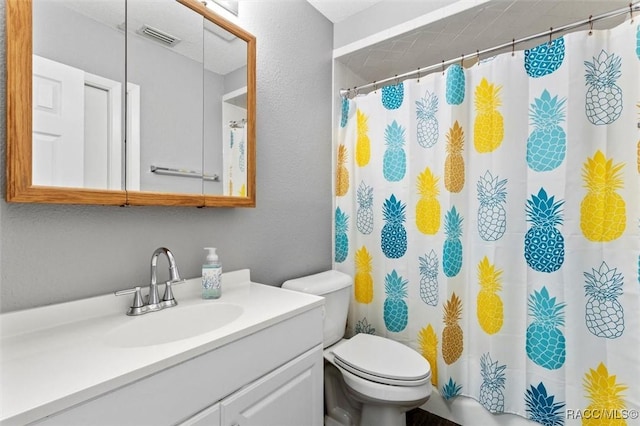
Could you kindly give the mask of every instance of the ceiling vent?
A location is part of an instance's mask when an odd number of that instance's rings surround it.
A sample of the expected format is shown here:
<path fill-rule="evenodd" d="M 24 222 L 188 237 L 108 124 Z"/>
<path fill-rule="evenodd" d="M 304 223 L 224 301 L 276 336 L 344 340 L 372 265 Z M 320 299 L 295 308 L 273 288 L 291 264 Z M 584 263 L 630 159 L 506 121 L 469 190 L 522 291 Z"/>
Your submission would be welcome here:
<path fill-rule="evenodd" d="M 174 36 L 158 29 L 144 24 L 137 32 L 139 34 L 155 40 L 167 46 L 174 46 L 182 40 Z"/>

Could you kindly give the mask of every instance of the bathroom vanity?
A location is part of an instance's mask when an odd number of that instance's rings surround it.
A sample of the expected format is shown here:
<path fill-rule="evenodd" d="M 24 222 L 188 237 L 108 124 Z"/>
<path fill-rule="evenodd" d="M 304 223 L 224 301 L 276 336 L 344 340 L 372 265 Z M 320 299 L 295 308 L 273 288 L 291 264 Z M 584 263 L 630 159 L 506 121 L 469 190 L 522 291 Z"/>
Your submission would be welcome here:
<path fill-rule="evenodd" d="M 264 424 L 321 426 L 323 421 L 322 372 L 323 298 L 251 282 L 248 269 L 224 274 L 222 298 L 213 301 L 200 299 L 200 279 L 189 280 L 172 288 L 179 306 L 135 317 L 125 315 L 131 298 L 109 295 L 0 315 L 1 336 L 0 349 L 0 425 L 42 425 L 225 425 Z"/>

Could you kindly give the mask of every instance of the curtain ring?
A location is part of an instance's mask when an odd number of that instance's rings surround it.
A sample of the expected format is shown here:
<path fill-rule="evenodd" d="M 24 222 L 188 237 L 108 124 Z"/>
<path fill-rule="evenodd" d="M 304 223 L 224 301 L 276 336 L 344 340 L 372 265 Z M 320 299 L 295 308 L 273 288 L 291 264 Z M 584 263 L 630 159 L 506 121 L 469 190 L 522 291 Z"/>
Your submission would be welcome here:
<path fill-rule="evenodd" d="M 420 72 L 421 68 L 418 68 L 417 71 L 417 83 L 421 82 L 420 81 Z"/>
<path fill-rule="evenodd" d="M 633 3 L 631 2 L 630 1 L 629 6 L 630 19 L 630 23 L 632 24 L 634 23 L 633 10 Z"/>
<path fill-rule="evenodd" d="M 590 29 L 588 33 L 588 34 L 590 37 L 593 33 L 593 26 L 592 15 L 589 16 L 589 21 Z"/>
<path fill-rule="evenodd" d="M 551 46 L 552 42 L 553 27 L 550 27 L 549 34 L 549 38 L 548 45 Z"/>
<path fill-rule="evenodd" d="M 446 74 L 445 73 L 445 60 L 442 60 L 442 75 Z"/>
<path fill-rule="evenodd" d="M 479 67 L 480 63 L 480 56 L 478 48 L 477 50 L 477 64 Z"/>
<path fill-rule="evenodd" d="M 461 57 L 460 66 L 463 67 L 465 66 L 463 64 L 464 60 L 464 54 L 462 54 Z"/>
<path fill-rule="evenodd" d="M 397 85 L 399 84 L 399 80 L 397 74 L 395 76 L 395 81 L 394 79 L 395 85 Z"/>
<path fill-rule="evenodd" d="M 515 56 L 515 38 L 513 38 L 512 41 L 512 49 L 511 53 L 512 57 Z"/>
<path fill-rule="evenodd" d="M 373 81 L 374 94 L 375 92 L 376 94 L 377 88 L 376 81 Z"/>

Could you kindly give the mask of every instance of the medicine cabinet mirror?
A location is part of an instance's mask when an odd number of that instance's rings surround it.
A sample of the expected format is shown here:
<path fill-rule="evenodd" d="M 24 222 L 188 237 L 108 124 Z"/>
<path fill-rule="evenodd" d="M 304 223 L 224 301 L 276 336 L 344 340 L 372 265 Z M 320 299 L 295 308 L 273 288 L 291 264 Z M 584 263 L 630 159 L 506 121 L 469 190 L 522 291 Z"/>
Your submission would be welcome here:
<path fill-rule="evenodd" d="M 244 206 L 255 207 L 255 37 L 195 0 L 7 0 L 7 202 L 124 205 Z"/>

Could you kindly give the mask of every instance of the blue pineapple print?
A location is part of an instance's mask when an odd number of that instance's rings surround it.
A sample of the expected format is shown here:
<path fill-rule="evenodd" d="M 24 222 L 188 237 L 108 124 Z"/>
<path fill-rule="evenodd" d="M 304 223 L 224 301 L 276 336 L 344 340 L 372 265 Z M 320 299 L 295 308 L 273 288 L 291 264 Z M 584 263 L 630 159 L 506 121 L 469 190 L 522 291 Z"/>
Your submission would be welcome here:
<path fill-rule="evenodd" d="M 462 249 L 463 249 L 461 240 L 462 230 L 462 223 L 463 219 L 456 210 L 455 205 L 446 213 L 445 220 L 445 231 L 446 239 L 443 248 L 443 272 L 448 277 L 454 277 L 460 272 L 462 264 Z"/>
<path fill-rule="evenodd" d="M 427 90 L 424 97 L 416 101 L 417 129 L 417 140 L 419 145 L 425 148 L 429 148 L 433 146 L 437 143 L 439 131 L 438 132 L 439 126 L 436 114 L 438 110 L 438 96 L 434 93 L 432 93 Z"/>
<path fill-rule="evenodd" d="M 405 129 L 394 120 L 385 130 L 385 140 L 387 147 L 383 156 L 383 173 L 384 177 L 387 181 L 394 182 L 400 181 L 404 178 L 406 171 L 406 164 L 407 160 L 404 148 L 405 140 Z"/>
<path fill-rule="evenodd" d="M 546 388 L 541 381 L 537 387 L 532 386 L 526 390 L 525 395 L 526 410 L 528 418 L 544 426 L 560 426 L 564 425 L 565 414 L 563 409 L 565 406 L 565 402 L 554 402 L 556 396 L 547 394 Z"/>
<path fill-rule="evenodd" d="M 565 307 L 565 303 L 556 303 L 556 297 L 551 298 L 546 287 L 543 287 L 540 292 L 534 291 L 529 297 L 528 304 L 529 310 L 528 314 L 533 317 L 533 321 L 528 327 L 526 333 L 526 349 L 528 357 L 535 363 L 546 369 L 553 370 L 560 368 L 564 365 L 566 358 L 566 341 L 562 331 L 558 328 L 564 325 L 564 315 L 563 310 Z"/>
<path fill-rule="evenodd" d="M 506 210 L 505 206 L 507 194 L 506 185 L 508 179 L 499 180 L 497 175 L 495 178 L 488 169 L 484 175 L 480 177 L 477 183 L 477 188 L 479 204 L 478 213 L 478 231 L 481 238 L 486 241 L 496 241 L 502 237 L 506 231 Z"/>
<path fill-rule="evenodd" d="M 524 68 L 529 76 L 535 78 L 541 77 L 552 73 L 558 69 L 562 64 L 565 54 L 565 48 L 564 37 L 553 40 L 551 43 L 546 42 L 541 44 L 534 48 L 525 50 Z"/>
<path fill-rule="evenodd" d="M 363 319 L 358 321 L 357 322 L 355 326 L 355 333 L 357 334 L 362 333 L 375 335 L 376 333 L 376 328 L 367 321 L 366 317 L 363 317 Z"/>
<path fill-rule="evenodd" d="M 232 129 L 230 132 L 230 148 L 233 148 L 234 144 L 234 133 Z"/>
<path fill-rule="evenodd" d="M 347 97 L 343 97 L 342 99 L 341 116 L 341 120 L 340 127 L 345 128 L 348 120 L 349 106 L 349 100 Z"/>
<path fill-rule="evenodd" d="M 466 84 L 464 70 L 462 66 L 458 64 L 454 64 L 448 68 L 446 78 L 446 100 L 449 105 L 459 105 L 464 101 Z"/>
<path fill-rule="evenodd" d="M 383 207 L 383 216 L 385 223 L 381 231 L 381 249 L 387 258 L 400 258 L 406 253 L 407 247 L 407 233 L 404 225 L 406 204 L 404 204 L 392 194 L 390 198 L 385 200 Z"/>
<path fill-rule="evenodd" d="M 603 337 L 611 339 L 620 337 L 623 333 L 625 328 L 624 317 L 624 311 L 622 306 L 617 299 L 623 294 L 622 287 L 624 283 L 622 274 L 617 272 L 617 268 L 611 268 L 603 261 L 598 269 L 592 268 L 592 273 L 584 272 L 585 282 L 585 295 L 588 299 L 585 308 L 585 322 L 589 331 L 596 336 Z"/>
<path fill-rule="evenodd" d="M 622 76 L 621 67 L 622 61 L 621 57 L 613 53 L 609 54 L 603 49 L 597 57 L 593 57 L 593 62 L 583 61 L 586 69 L 585 79 L 588 86 L 585 103 L 585 112 L 588 119 L 593 125 L 607 125 L 612 123 L 619 118 L 623 109 L 623 91 L 615 82 Z"/>
<path fill-rule="evenodd" d="M 566 134 L 563 128 L 559 124 L 565 120 L 565 114 L 564 105 L 567 98 L 558 100 L 558 96 L 552 97 L 545 88 L 540 98 L 536 98 L 530 107 L 530 119 L 534 129 L 527 139 L 527 161 L 529 168 L 535 171 L 549 171 L 558 167 L 564 160 L 566 153 Z"/>
<path fill-rule="evenodd" d="M 565 247 L 563 234 L 555 227 L 563 223 L 561 206 L 565 204 L 563 200 L 556 201 L 554 196 L 549 197 L 543 187 L 539 189 L 538 195 L 532 195 L 525 208 L 527 219 L 532 225 L 525 235 L 524 248 L 524 255 L 528 265 L 536 271 L 549 273 L 557 271 L 562 265 L 564 261 Z"/>
<path fill-rule="evenodd" d="M 462 385 L 458 385 L 451 376 L 449 380 L 442 388 L 441 392 L 443 397 L 447 400 L 451 399 L 459 395 L 462 389 Z"/>
<path fill-rule="evenodd" d="M 242 137 L 239 143 L 239 168 L 241 172 L 245 172 L 245 141 Z"/>
<path fill-rule="evenodd" d="M 399 332 L 405 329 L 408 323 L 408 306 L 404 299 L 407 297 L 407 288 L 408 280 L 403 279 L 394 269 L 390 274 L 386 275 L 385 280 L 385 287 L 386 297 L 383 308 L 383 316 L 386 328 L 392 332 Z"/>
<path fill-rule="evenodd" d="M 404 87 L 402 81 L 400 83 L 393 85 L 386 86 L 382 88 L 382 103 L 385 108 L 389 110 L 397 109 L 402 105 L 404 97 Z"/>
<path fill-rule="evenodd" d="M 637 26 L 636 39 L 636 54 L 639 60 L 640 58 L 640 25 Z"/>
<path fill-rule="evenodd" d="M 348 229 L 348 221 L 349 217 L 338 207 L 335 212 L 335 256 L 334 258 L 335 262 L 340 263 L 345 261 L 347 257 L 349 244 L 347 233 Z"/>
<path fill-rule="evenodd" d="M 493 413 L 499 413 L 504 412 L 504 390 L 506 382 L 505 372 L 507 364 L 499 365 L 498 361 L 493 361 L 488 352 L 481 356 L 480 360 L 481 370 L 481 376 L 483 380 L 480 389 L 479 402 L 488 410 Z"/>

